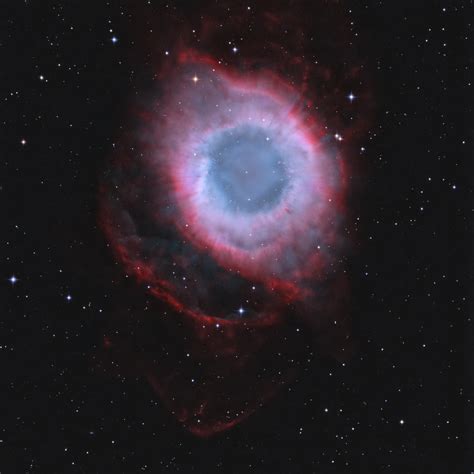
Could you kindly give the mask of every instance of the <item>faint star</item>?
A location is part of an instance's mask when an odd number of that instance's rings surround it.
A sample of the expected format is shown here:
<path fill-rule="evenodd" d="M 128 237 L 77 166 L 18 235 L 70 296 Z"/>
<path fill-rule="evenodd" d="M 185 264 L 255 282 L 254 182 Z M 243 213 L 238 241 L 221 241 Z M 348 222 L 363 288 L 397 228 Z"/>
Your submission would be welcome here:
<path fill-rule="evenodd" d="M 22 139 L 21 142 L 22 145 L 26 145 L 26 140 L 24 139 Z"/>

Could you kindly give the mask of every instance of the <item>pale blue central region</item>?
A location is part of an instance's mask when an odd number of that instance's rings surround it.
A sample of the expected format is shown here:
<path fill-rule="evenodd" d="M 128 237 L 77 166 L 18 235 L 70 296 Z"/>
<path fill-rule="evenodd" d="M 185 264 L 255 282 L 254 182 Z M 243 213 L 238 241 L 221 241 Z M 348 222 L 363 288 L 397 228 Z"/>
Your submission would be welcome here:
<path fill-rule="evenodd" d="M 255 213 L 269 210 L 278 204 L 284 192 L 288 179 L 284 164 L 284 160 L 280 151 L 274 144 L 271 135 L 261 127 L 246 125 L 222 132 L 211 139 L 207 146 L 207 156 L 211 159 L 206 183 L 211 194 L 223 208 L 232 212 Z"/>

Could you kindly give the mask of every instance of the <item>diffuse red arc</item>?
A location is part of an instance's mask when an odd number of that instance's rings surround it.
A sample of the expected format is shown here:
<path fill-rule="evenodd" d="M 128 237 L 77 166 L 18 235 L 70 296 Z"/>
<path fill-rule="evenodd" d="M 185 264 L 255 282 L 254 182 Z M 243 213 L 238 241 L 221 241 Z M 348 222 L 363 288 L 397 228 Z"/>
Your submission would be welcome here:
<path fill-rule="evenodd" d="M 147 302 L 147 311 L 140 309 L 138 300 L 131 312 L 117 314 L 121 321 L 116 319 L 114 328 L 120 327 L 120 332 L 111 330 L 103 342 L 107 351 L 100 367 L 123 376 L 129 374 L 133 377 L 139 374 L 146 378 L 169 411 L 184 427 L 197 436 L 208 437 L 229 429 L 247 418 L 290 381 L 314 358 L 314 342 L 303 316 L 299 321 L 290 313 L 272 319 L 250 320 L 238 325 L 221 319 L 217 326 L 212 318 L 194 318 L 182 313 L 169 313 L 152 301 Z M 347 339 L 349 332 L 348 320 L 339 316 L 348 303 L 340 297 L 346 293 L 345 282 L 332 284 L 331 293 L 325 295 L 325 309 L 320 305 L 314 312 L 324 311 L 325 322 L 318 318 L 316 334 L 318 350 L 344 360 L 350 355 L 351 341 Z M 133 291 L 123 296 L 125 301 L 137 298 L 137 293 Z M 339 317 L 337 329 L 328 322 L 335 317 Z"/>
<path fill-rule="evenodd" d="M 285 367 L 286 364 L 267 367 L 264 378 L 259 364 L 255 364 L 255 359 L 262 361 L 285 348 L 288 342 L 288 337 L 281 326 L 274 331 L 275 327 L 267 326 L 273 333 L 266 334 L 254 328 L 234 325 L 211 329 L 214 338 L 219 339 L 218 344 L 209 346 L 209 333 L 205 333 L 201 327 L 196 327 L 188 349 L 192 355 L 193 363 L 183 370 L 160 370 L 154 365 L 145 369 L 146 377 L 170 411 L 188 430 L 199 436 L 208 436 L 228 429 L 244 420 L 293 376 L 297 371 L 296 367 Z M 249 384 L 253 387 L 251 391 L 242 389 Z M 206 370 L 195 370 L 204 366 Z M 259 393 L 256 398 L 253 393 Z"/>
<path fill-rule="evenodd" d="M 107 335 L 108 350 L 135 360 L 140 373 L 147 378 L 167 407 L 189 430 L 202 437 L 230 428 L 253 412 L 297 372 L 296 366 L 286 361 L 302 358 L 302 347 L 316 346 L 316 350 L 342 358 L 349 348 L 348 283 L 340 263 L 349 243 L 343 231 L 349 180 L 348 161 L 356 136 L 363 128 L 360 120 L 352 120 L 346 128 L 336 115 L 345 97 L 331 103 L 327 83 L 320 97 L 315 77 L 332 76 L 335 88 L 339 86 L 328 66 L 314 75 L 314 66 L 300 60 L 287 63 L 300 81 L 299 85 L 282 74 L 283 68 L 269 50 L 266 64 L 276 64 L 273 71 L 249 54 L 237 67 L 197 51 L 183 48 L 165 60 L 153 99 L 138 112 L 132 128 L 115 152 L 101 187 L 100 223 L 119 263 L 154 297 L 174 310 L 163 320 L 163 309 L 157 310 L 157 329 L 145 332 L 133 343 L 147 350 L 131 350 L 124 339 Z M 241 157 L 243 151 L 260 157 L 265 164 L 253 171 L 258 175 L 256 190 L 239 173 L 254 165 L 250 160 L 238 173 L 221 157 Z M 229 176 L 239 182 L 234 194 L 229 194 Z M 239 192 L 246 185 L 252 199 L 243 199 Z M 260 202 L 261 187 L 269 190 Z M 207 23 L 207 40 L 213 36 Z M 346 74 L 352 81 L 354 70 Z M 251 394 L 241 387 L 252 387 Z M 152 316 L 142 313 L 144 321 Z"/>

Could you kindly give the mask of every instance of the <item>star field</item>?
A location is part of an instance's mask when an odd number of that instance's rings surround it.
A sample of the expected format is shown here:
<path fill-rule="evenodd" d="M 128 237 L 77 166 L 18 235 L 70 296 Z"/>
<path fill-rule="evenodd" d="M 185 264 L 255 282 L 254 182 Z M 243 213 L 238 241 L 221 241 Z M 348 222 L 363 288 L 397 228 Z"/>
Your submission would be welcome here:
<path fill-rule="evenodd" d="M 171 365 L 184 375 L 189 393 L 207 388 L 204 363 L 194 355 L 190 336 L 179 337 L 180 325 L 171 330 L 175 310 L 151 297 L 145 284 L 140 285 L 118 263 L 97 222 L 100 177 L 128 125 L 126 118 L 131 103 L 160 78 L 155 57 L 171 61 L 178 52 L 175 37 L 178 26 L 192 47 L 199 48 L 206 39 L 200 21 L 217 6 L 210 2 L 126 1 L 92 3 L 9 1 L 0 19 L 0 50 L 4 63 L 0 77 L 0 197 L 5 208 L 0 243 L 0 288 L 2 305 L 0 350 L 5 362 L 0 427 L 1 473 L 137 473 L 141 472 L 224 473 L 462 473 L 474 471 L 472 393 L 473 382 L 472 257 L 473 189 L 472 174 L 472 9 L 468 2 L 338 2 L 346 19 L 347 50 L 357 44 L 363 63 L 353 64 L 366 72 L 373 98 L 363 95 L 366 84 L 348 77 L 339 93 L 337 115 L 352 124 L 371 99 L 375 106 L 370 125 L 353 154 L 359 173 L 349 175 L 351 210 L 342 230 L 355 243 L 352 251 L 339 256 L 346 276 L 352 281 L 351 310 L 354 354 L 343 361 L 321 353 L 296 319 L 281 339 L 283 343 L 257 365 L 253 384 L 239 384 L 245 393 L 254 393 L 264 378 L 282 389 L 245 421 L 214 437 L 200 440 L 186 431 L 144 378 L 137 375 L 133 353 L 148 354 L 157 332 L 161 339 L 152 363 L 159 367 Z M 235 65 L 258 46 L 263 57 L 273 47 L 269 39 L 258 35 L 262 3 L 226 2 L 212 26 L 227 32 L 234 21 L 240 27 L 215 46 L 220 66 Z M 260 199 L 246 177 L 250 162 L 236 169 L 224 162 L 216 164 L 214 186 L 231 201 L 254 211 L 246 198 Z M 261 191 L 268 202 L 277 199 L 286 179 L 271 144 L 258 136 L 258 146 L 267 152 Z M 282 59 L 296 61 L 293 48 L 302 40 L 320 46 L 326 40 L 315 31 L 294 31 L 283 21 L 273 24 Z M 252 317 L 259 290 L 250 283 L 243 299 L 221 302 L 238 321 Z M 317 17 L 318 7 L 312 4 L 288 13 L 288 18 Z M 182 273 L 176 267 L 168 277 L 192 288 L 194 272 Z M 317 65 L 331 61 L 321 49 L 310 50 L 305 60 Z M 203 339 L 224 335 L 222 323 L 205 325 Z M 330 131 L 332 140 L 342 145 L 352 138 L 339 129 Z M 200 71 L 188 75 L 189 89 L 202 86 Z M 240 187 L 229 189 L 225 179 L 235 173 Z M 112 349 L 125 340 L 120 358 Z M 297 374 L 289 383 L 284 378 L 286 371 Z M 228 411 L 229 421 L 244 415 Z M 334 93 L 329 84 L 322 95 Z M 242 145 L 231 143 L 233 154 Z M 285 340 L 294 348 L 285 352 Z"/>

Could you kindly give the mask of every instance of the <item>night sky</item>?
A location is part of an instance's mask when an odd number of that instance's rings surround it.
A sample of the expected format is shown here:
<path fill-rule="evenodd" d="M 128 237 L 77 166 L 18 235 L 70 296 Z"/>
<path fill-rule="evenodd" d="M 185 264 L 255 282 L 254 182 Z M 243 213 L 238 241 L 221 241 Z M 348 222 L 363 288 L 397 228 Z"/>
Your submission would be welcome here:
<path fill-rule="evenodd" d="M 374 1 L 279 2 L 144 1 L 3 1 L 0 13 L 0 194 L 4 218 L 0 239 L 0 352 L 3 357 L 0 473 L 289 473 L 474 473 L 472 393 L 472 292 L 473 153 L 472 84 L 472 2 Z M 330 356 L 309 336 L 282 336 L 289 346 L 276 363 L 267 352 L 253 361 L 254 370 L 274 372 L 295 366 L 294 375 L 281 384 L 281 389 L 235 427 L 209 437 L 197 437 L 183 427 L 143 375 L 142 354 L 151 354 L 180 375 L 207 370 L 186 360 L 188 340 L 176 311 L 158 300 L 119 263 L 100 226 L 100 186 L 118 142 L 132 124 L 132 105 L 148 100 L 153 83 L 161 79 L 157 68 L 183 44 L 219 58 L 228 69 L 258 50 L 271 68 L 274 44 L 281 45 L 280 71 L 291 63 L 298 20 L 305 35 L 314 36 L 319 60 L 336 69 L 357 60 L 363 66 L 366 94 L 359 94 L 361 83 L 344 80 L 348 90 L 337 90 L 367 125 L 352 156 L 353 177 L 344 229 L 353 246 L 343 264 L 351 289 L 349 309 L 352 321 L 353 356 L 344 360 Z M 210 46 L 203 40 L 202 24 L 211 17 L 224 25 Z M 259 382 L 232 376 L 237 396 L 259 392 Z M 273 8 L 277 20 L 271 38 L 259 30 L 259 17 Z M 337 34 L 340 57 L 329 35 Z M 329 78 L 324 95 L 335 93 Z M 316 61 L 310 48 L 304 61 Z M 327 14 L 328 8 L 341 13 L 337 18 Z M 286 79 L 291 81 L 294 70 L 288 66 Z M 242 29 L 247 22 L 253 33 Z"/>

